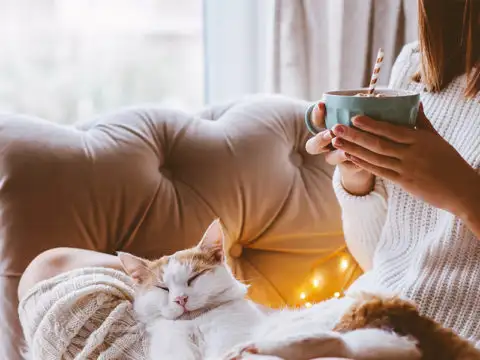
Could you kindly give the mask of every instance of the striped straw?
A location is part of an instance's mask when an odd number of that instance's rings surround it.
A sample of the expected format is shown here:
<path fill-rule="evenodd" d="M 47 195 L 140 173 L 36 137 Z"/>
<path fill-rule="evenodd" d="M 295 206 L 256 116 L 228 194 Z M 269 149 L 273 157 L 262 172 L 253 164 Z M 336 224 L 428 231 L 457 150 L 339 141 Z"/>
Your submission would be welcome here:
<path fill-rule="evenodd" d="M 384 57 L 384 52 L 382 48 L 380 48 L 378 52 L 376 61 L 371 78 L 370 84 L 369 86 L 368 95 L 371 96 L 373 95 L 375 90 L 375 86 L 376 86 L 383 61 Z"/>

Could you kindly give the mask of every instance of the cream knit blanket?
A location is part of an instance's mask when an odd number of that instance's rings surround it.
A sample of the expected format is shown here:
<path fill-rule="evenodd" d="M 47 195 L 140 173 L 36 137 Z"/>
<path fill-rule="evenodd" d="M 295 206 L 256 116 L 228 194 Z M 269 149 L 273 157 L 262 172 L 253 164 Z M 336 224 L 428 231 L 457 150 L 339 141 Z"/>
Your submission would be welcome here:
<path fill-rule="evenodd" d="M 68 272 L 42 282 L 32 288 L 19 304 L 19 314 L 29 351 L 29 359 L 54 360 L 127 359 L 146 360 L 147 347 L 146 338 L 143 334 L 143 328 L 136 320 L 132 305 L 133 291 L 131 280 L 123 273 L 115 270 L 103 268 L 87 268 Z"/>

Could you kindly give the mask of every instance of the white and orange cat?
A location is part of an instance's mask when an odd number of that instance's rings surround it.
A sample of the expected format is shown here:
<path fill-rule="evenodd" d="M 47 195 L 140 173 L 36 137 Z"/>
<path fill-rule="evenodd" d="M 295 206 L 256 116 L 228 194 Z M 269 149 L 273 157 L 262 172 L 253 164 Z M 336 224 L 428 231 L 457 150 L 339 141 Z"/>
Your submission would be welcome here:
<path fill-rule="evenodd" d="M 277 359 L 306 360 L 322 357 L 340 357 L 361 360 L 406 360 L 427 359 L 422 354 L 417 339 L 406 334 L 399 335 L 384 311 L 389 306 L 403 311 L 404 304 L 368 303 L 374 310 L 359 306 L 359 300 L 347 297 L 323 302 L 308 309 L 276 311 L 265 313 L 254 303 L 246 299 L 247 287 L 235 278 L 226 263 L 224 251 L 224 234 L 220 221 L 216 220 L 210 226 L 197 246 L 151 262 L 126 253 L 119 253 L 119 257 L 126 271 L 136 283 L 134 307 L 141 321 L 145 324 L 150 342 L 149 358 L 153 360 L 236 360 L 252 356 L 266 355 Z M 373 315 L 378 309 L 383 313 L 371 320 L 363 314 Z M 477 357 L 455 357 L 450 359 L 473 359 Z M 461 344 L 471 352 L 470 344 Z M 445 343 L 444 337 L 437 342 Z"/>

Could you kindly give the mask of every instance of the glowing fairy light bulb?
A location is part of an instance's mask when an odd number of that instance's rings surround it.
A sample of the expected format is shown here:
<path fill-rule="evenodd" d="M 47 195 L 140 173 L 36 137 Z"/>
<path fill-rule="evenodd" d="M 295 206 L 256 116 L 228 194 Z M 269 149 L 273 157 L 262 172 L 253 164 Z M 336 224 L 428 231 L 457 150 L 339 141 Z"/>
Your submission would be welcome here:
<path fill-rule="evenodd" d="M 316 271 L 313 275 L 311 281 L 311 283 L 314 288 L 318 288 L 322 286 L 324 283 L 324 278 L 323 274 L 319 271 Z"/>
<path fill-rule="evenodd" d="M 340 293 L 339 292 L 335 292 L 334 295 L 335 298 L 339 298 L 340 297 Z"/>
<path fill-rule="evenodd" d="M 348 259 L 342 259 L 340 262 L 340 269 L 344 271 L 345 270 L 348 268 L 349 264 L 349 263 Z"/>
<path fill-rule="evenodd" d="M 301 292 L 300 294 L 300 298 L 303 300 L 306 299 L 306 293 L 305 292 Z"/>
<path fill-rule="evenodd" d="M 311 308 L 312 306 L 313 305 L 309 302 L 305 303 L 305 305 L 306 308 Z"/>

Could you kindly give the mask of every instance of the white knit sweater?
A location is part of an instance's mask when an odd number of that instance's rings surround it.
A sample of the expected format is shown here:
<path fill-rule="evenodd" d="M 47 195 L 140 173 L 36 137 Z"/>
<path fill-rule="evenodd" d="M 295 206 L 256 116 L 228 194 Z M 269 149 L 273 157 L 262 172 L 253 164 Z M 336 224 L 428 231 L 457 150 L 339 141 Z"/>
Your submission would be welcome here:
<path fill-rule="evenodd" d="M 343 211 L 343 226 L 348 247 L 361 265 L 372 267 L 350 288 L 357 290 L 379 290 L 400 293 L 415 301 L 419 306 L 422 313 L 433 318 L 480 345 L 480 242 L 461 220 L 448 212 L 433 207 L 409 194 L 393 183 L 377 179 L 374 191 L 363 197 L 352 196 L 345 191 L 340 182 L 340 174 L 336 170 L 333 185 Z M 420 54 L 416 43 L 405 46 L 393 68 L 390 87 L 420 91 L 426 114 L 437 131 L 476 169 L 480 169 L 480 96 L 470 100 L 464 100 L 465 76 L 458 77 L 442 93 L 434 94 L 423 91 L 423 86 L 411 81 L 411 76 L 419 67 Z"/>

